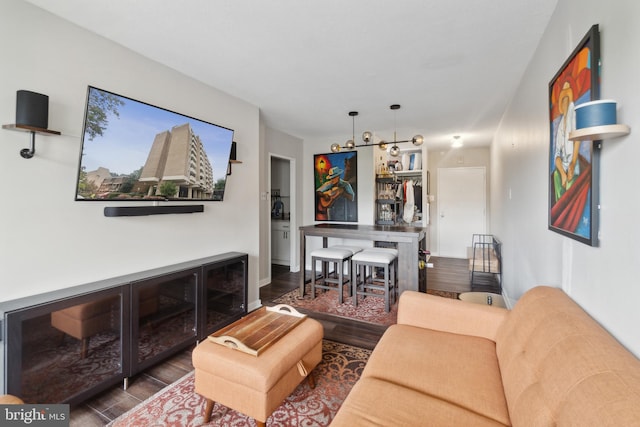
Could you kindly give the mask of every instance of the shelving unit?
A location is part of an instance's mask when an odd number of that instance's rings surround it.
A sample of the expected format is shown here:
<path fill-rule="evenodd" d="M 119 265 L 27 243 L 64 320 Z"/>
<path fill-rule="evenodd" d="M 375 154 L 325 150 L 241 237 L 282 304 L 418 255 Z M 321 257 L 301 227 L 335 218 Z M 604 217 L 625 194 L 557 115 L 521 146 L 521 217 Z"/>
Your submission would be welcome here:
<path fill-rule="evenodd" d="M 402 204 L 400 200 L 397 200 L 395 196 L 397 192 L 398 183 L 394 177 L 390 176 L 391 177 L 376 177 L 376 204 L 375 223 L 378 225 L 396 225 L 402 216 Z"/>
<path fill-rule="evenodd" d="M 427 182 L 428 178 L 427 173 L 424 169 L 423 148 L 412 147 L 407 149 L 401 149 L 398 157 L 392 157 L 387 154 L 374 156 L 376 162 L 375 166 L 377 173 L 375 181 L 375 211 L 374 216 L 375 224 L 382 225 L 424 226 L 428 223 L 425 220 L 425 212 L 428 206 L 427 201 L 427 195 L 425 191 L 419 190 L 421 194 L 415 195 L 419 205 L 413 222 L 407 223 L 403 220 L 404 206 L 403 196 L 397 197 L 399 187 L 409 180 L 423 184 L 428 189 Z M 396 160 L 402 164 L 402 159 L 404 154 L 416 154 L 420 156 L 419 169 L 408 169 L 409 162 L 405 161 L 405 164 L 399 172 L 390 167 L 388 175 L 380 175 L 380 163 L 384 162 L 388 166 L 391 161 Z M 393 196 L 388 196 L 386 189 L 390 184 Z"/>

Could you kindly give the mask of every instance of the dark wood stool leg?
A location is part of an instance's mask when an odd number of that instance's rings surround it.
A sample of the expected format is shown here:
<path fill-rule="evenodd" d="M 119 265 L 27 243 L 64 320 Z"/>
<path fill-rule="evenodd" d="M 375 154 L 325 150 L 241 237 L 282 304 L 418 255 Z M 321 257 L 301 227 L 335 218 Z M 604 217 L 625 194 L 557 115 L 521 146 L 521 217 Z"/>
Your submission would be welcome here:
<path fill-rule="evenodd" d="M 64 342 L 66 334 L 65 332 L 60 331 L 59 340 L 58 345 L 61 346 Z"/>
<path fill-rule="evenodd" d="M 90 338 L 88 337 L 81 339 L 81 359 L 85 359 L 86 358 L 88 353 L 89 343 Z"/>
<path fill-rule="evenodd" d="M 210 399 L 206 399 L 206 401 L 204 413 L 204 422 L 205 424 L 209 422 L 210 421 L 214 405 L 215 402 Z"/>

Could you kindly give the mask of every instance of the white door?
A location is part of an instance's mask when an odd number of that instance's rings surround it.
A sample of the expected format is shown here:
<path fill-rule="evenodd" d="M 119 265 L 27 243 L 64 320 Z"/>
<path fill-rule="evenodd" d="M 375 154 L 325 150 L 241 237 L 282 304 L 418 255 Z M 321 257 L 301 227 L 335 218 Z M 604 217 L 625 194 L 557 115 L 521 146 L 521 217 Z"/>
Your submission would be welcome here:
<path fill-rule="evenodd" d="M 473 234 L 484 234 L 486 226 L 486 171 L 484 167 L 472 167 L 468 168 L 438 168 L 437 202 L 438 240 L 439 249 L 437 254 L 443 257 L 466 258 L 466 248 L 470 246 Z"/>

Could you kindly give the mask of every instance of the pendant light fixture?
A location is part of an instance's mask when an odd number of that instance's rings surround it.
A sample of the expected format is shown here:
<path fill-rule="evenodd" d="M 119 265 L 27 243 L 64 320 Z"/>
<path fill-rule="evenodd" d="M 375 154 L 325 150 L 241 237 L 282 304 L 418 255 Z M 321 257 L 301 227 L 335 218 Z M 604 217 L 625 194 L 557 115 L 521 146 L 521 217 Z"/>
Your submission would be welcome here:
<path fill-rule="evenodd" d="M 382 140 L 378 143 L 372 143 L 373 135 L 371 131 L 366 131 L 362 134 L 362 138 L 365 144 L 355 144 L 355 116 L 359 115 L 355 110 L 348 113 L 352 118 L 352 138 L 345 143 L 344 148 L 348 150 L 352 150 L 359 147 L 369 146 L 371 147 L 378 146 L 383 150 L 387 150 L 387 141 Z M 402 143 L 411 142 L 416 146 L 423 145 L 424 139 L 422 135 L 415 135 L 412 139 L 397 141 L 396 132 L 396 121 L 395 112 L 402 107 L 398 104 L 394 104 L 389 107 L 394 113 L 394 130 L 393 145 L 388 153 L 395 158 L 400 154 L 400 149 L 397 144 Z M 335 143 L 331 145 L 331 151 L 335 153 L 340 152 L 342 148 L 339 144 Z"/>
<path fill-rule="evenodd" d="M 356 111 L 351 111 L 347 114 L 352 118 L 352 135 L 351 139 L 346 142 L 344 148 L 351 150 L 357 147 L 355 143 L 355 118 L 359 113 Z M 331 145 L 331 151 L 335 153 L 340 152 L 342 147 L 339 144 L 335 143 Z"/>

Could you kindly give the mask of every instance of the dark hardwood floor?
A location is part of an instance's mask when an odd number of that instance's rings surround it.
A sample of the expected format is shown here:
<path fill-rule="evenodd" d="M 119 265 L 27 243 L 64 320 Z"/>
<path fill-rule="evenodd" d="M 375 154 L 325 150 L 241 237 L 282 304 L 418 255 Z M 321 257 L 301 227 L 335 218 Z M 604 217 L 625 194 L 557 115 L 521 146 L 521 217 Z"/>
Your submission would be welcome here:
<path fill-rule="evenodd" d="M 369 323 L 355 321 L 321 313 L 309 312 L 301 309 L 300 311 L 317 320 L 323 325 L 325 338 L 334 341 L 369 349 L 373 349 L 386 329 L 386 327 Z M 298 288 L 299 284 L 300 273 L 293 273 L 289 272 L 289 267 L 285 266 L 273 265 L 271 284 L 264 286 L 260 289 L 260 296 L 261 300 L 264 305 L 273 305 L 272 301 L 278 297 L 290 291 Z M 307 271 L 307 281 L 310 275 Z"/>
<path fill-rule="evenodd" d="M 470 278 L 468 268 L 468 259 L 432 257 L 429 262 L 433 264 L 433 268 L 427 269 L 427 285 L 428 289 L 461 293 L 470 291 Z"/>
<path fill-rule="evenodd" d="M 89 427 L 94 426 L 103 426 L 193 370 L 191 359 L 191 348 L 138 375 L 130 380 L 128 389 L 117 386 L 71 410 L 71 426 Z M 373 349 L 387 327 L 337 317 L 320 313 L 306 313 L 323 324 L 326 339 L 344 343 L 364 348 Z M 430 261 L 435 267 L 427 269 L 427 285 L 428 289 L 461 293 L 470 291 L 469 276 L 466 259 L 439 258 L 432 257 Z M 273 305 L 273 300 L 298 287 L 300 273 L 289 273 L 289 267 L 273 265 L 271 283 L 260 288 L 260 298 L 263 305 Z"/>

